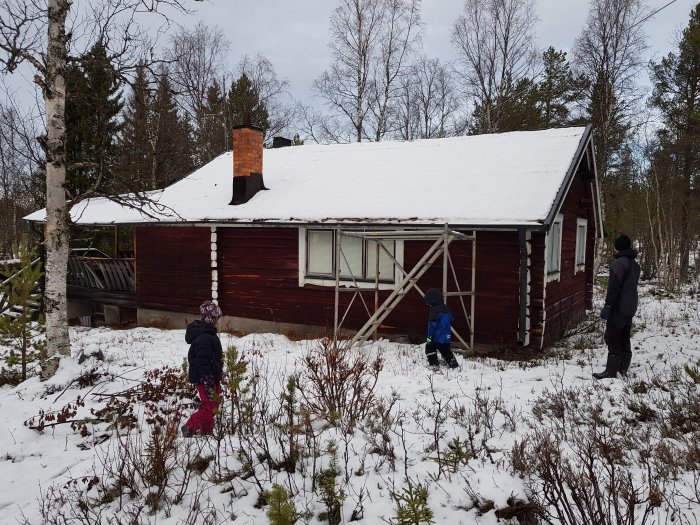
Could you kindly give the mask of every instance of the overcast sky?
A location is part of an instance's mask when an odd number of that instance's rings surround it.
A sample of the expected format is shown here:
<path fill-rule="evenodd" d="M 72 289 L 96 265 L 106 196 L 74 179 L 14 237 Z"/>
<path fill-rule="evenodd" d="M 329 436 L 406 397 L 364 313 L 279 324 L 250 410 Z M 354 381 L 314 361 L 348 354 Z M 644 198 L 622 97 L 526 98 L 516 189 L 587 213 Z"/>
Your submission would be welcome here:
<path fill-rule="evenodd" d="M 180 21 L 183 25 L 192 26 L 200 20 L 208 25 L 222 27 L 231 42 L 231 62 L 232 66 L 245 54 L 263 53 L 273 62 L 279 77 L 289 79 L 291 96 L 307 103 L 312 102 L 311 83 L 331 62 L 328 46 L 328 22 L 333 9 L 340 3 L 335 0 L 235 0 L 206 0 L 197 4 L 197 12 Z M 537 36 L 539 46 L 545 48 L 551 45 L 568 52 L 585 22 L 588 6 L 587 0 L 536 0 L 538 16 Z M 422 15 L 424 26 L 423 46 L 426 54 L 445 60 L 453 59 L 454 53 L 450 40 L 451 25 L 460 13 L 463 4 L 461 0 L 423 0 Z M 697 0 L 677 0 L 644 24 L 644 29 L 649 37 L 650 55 L 657 59 L 672 50 L 676 35 L 687 25 L 690 12 Z M 647 0 L 651 12 L 667 4 L 671 0 Z"/>
<path fill-rule="evenodd" d="M 192 28 L 199 21 L 222 28 L 231 42 L 229 68 L 232 72 L 242 56 L 261 52 L 273 63 L 279 77 L 289 81 L 289 90 L 293 99 L 320 107 L 323 103 L 312 95 L 311 84 L 329 65 L 331 60 L 328 44 L 329 17 L 340 0 L 206 0 L 192 4 L 197 10 L 191 15 L 175 17 L 176 23 Z M 538 45 L 543 49 L 551 45 L 560 50 L 570 51 L 576 37 L 582 30 L 588 10 L 588 0 L 536 0 L 538 16 L 537 35 Z M 448 62 L 454 58 L 454 51 L 450 41 L 451 26 L 462 10 L 463 0 L 423 0 L 422 8 L 424 53 Z M 690 12 L 698 0 L 677 0 L 644 24 L 644 30 L 648 36 L 649 58 L 657 60 L 676 48 L 674 44 L 680 31 L 687 25 Z M 26 66 L 0 83 L 0 91 L 5 90 L 27 108 L 36 106 L 32 68 Z M 649 12 L 668 4 L 671 0 L 648 0 Z M 639 81 L 649 83 L 645 72 Z M 160 41 L 164 45 L 168 43 L 167 34 Z"/>

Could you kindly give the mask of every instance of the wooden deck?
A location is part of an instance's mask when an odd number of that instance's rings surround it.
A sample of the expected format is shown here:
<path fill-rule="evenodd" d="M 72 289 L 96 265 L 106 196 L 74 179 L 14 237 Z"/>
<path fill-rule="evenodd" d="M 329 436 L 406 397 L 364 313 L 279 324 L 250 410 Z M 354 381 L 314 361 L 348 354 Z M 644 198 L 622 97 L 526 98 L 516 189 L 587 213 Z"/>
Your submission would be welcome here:
<path fill-rule="evenodd" d="M 101 258 L 91 257 L 69 256 L 68 283 L 69 287 L 77 287 L 108 291 L 131 293 L 135 293 L 134 264 L 134 259 Z"/>
<path fill-rule="evenodd" d="M 106 258 L 75 256 L 70 255 L 67 280 L 68 299 L 93 302 L 93 310 L 98 311 L 97 305 L 106 305 L 130 308 L 136 308 L 136 297 L 134 267 L 134 258 Z"/>

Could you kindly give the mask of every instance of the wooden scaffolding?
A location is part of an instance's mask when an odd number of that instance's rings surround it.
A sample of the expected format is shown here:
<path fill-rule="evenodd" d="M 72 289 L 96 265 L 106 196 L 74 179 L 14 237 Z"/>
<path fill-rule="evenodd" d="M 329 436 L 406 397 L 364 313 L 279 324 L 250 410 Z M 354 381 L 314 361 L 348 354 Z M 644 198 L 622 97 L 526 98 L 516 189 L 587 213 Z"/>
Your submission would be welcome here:
<path fill-rule="evenodd" d="M 418 285 L 418 281 L 433 264 L 442 256 L 442 291 L 445 301 L 450 297 L 458 297 L 467 322 L 468 338 L 464 338 L 453 325 L 452 332 L 456 339 L 470 351 L 474 348 L 475 278 L 476 260 L 476 231 L 469 235 L 449 229 L 446 224 L 443 229 L 417 230 L 394 230 L 368 231 L 338 230 L 338 241 L 335 245 L 335 291 L 334 340 L 337 341 L 344 322 L 355 300 L 359 298 L 370 318 L 352 338 L 351 344 L 361 345 L 371 336 L 376 333 L 381 324 L 408 293 L 414 289 L 423 297 L 424 292 Z M 376 266 L 374 288 L 362 287 L 350 269 L 350 265 L 342 247 L 342 237 L 353 237 L 374 243 L 376 247 Z M 391 251 L 385 246 L 384 241 L 433 241 L 432 245 L 408 272 Z M 461 288 L 448 246 L 454 241 L 468 241 L 472 243 L 471 258 L 471 278 L 470 289 L 465 292 Z M 379 257 L 380 249 L 393 263 L 397 280 L 396 285 L 384 302 L 380 305 L 378 299 L 380 286 Z M 341 317 L 340 306 L 340 293 L 353 293 Z M 361 293 L 373 292 L 375 299 L 373 312 Z M 448 290 L 449 276 L 450 271 L 456 288 L 452 291 Z M 348 273 L 341 278 L 341 259 L 344 263 Z M 470 297 L 468 312 L 465 297 Z"/>

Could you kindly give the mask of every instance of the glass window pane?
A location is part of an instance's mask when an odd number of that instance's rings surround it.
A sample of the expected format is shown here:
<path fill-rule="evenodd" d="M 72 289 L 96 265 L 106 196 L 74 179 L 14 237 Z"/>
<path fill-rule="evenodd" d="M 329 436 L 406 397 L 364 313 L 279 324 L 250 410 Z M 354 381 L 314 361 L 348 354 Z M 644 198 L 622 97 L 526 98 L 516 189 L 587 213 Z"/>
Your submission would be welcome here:
<path fill-rule="evenodd" d="M 552 227 L 549 233 L 547 256 L 548 273 L 559 272 L 559 260 L 561 236 L 561 222 L 555 222 Z"/>
<path fill-rule="evenodd" d="M 379 262 L 379 279 L 383 281 L 394 281 L 394 274 L 395 268 L 393 260 L 388 256 L 384 250 L 380 247 Z M 378 244 L 375 242 L 367 242 L 367 279 L 375 279 L 376 273 L 376 254 Z M 381 241 L 390 253 L 395 256 L 395 241 Z"/>
<path fill-rule="evenodd" d="M 341 236 L 341 245 L 342 253 L 339 255 L 340 259 L 340 275 L 343 277 L 353 277 L 356 279 L 362 279 L 362 246 L 363 242 L 361 238 Z"/>
<path fill-rule="evenodd" d="M 308 251 L 307 266 L 307 273 L 312 274 L 333 275 L 333 232 L 328 230 L 308 230 L 307 235 L 307 247 Z"/>
<path fill-rule="evenodd" d="M 576 262 L 578 265 L 585 264 L 585 254 L 586 232 L 586 224 L 579 224 L 577 231 L 577 243 L 576 247 L 577 251 L 576 256 Z"/>

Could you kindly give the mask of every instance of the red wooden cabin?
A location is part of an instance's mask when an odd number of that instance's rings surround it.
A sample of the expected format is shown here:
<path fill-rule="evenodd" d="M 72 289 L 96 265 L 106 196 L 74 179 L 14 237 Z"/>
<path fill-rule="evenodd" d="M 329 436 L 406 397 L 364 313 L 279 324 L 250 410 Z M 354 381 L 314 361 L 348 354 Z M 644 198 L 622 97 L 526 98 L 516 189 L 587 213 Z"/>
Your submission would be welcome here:
<path fill-rule="evenodd" d="M 410 231 L 443 228 L 475 235 L 475 250 L 470 242 L 453 241 L 449 250 L 455 279 L 471 292 L 474 267 L 474 336 L 476 343 L 540 347 L 582 319 L 592 305 L 595 238 L 601 234 L 599 201 L 591 127 L 400 142 L 298 146 L 262 150 L 262 132 L 246 126 L 234 130 L 233 152 L 226 153 L 179 182 L 152 196 L 153 202 L 143 212 L 102 199 L 92 199 L 72 210 L 77 224 L 126 224 L 135 227 L 135 297 L 139 324 L 180 327 L 197 315 L 200 302 L 209 297 L 217 299 L 225 315 L 224 326 L 241 332 L 264 331 L 313 335 L 333 333 L 336 290 L 335 273 L 338 268 L 340 288 L 353 276 L 357 286 L 371 288 L 366 297 L 373 305 L 376 286 L 379 304 L 390 294 L 402 277 L 390 258 L 362 240 L 341 241 L 349 257 L 338 260 L 338 230 L 377 231 Z M 382 334 L 419 341 L 424 337 L 427 307 L 415 290 L 404 297 L 379 327 Z M 384 244 L 406 270 L 411 269 L 432 243 L 424 240 L 397 240 Z M 441 256 L 419 280 L 420 289 L 443 286 L 443 260 Z M 343 327 L 357 330 L 367 321 L 368 313 L 359 303 L 350 307 Z M 468 333 L 467 320 L 456 296 L 447 299 L 457 317 L 455 326 Z M 347 306 L 350 294 L 340 294 L 341 307 Z"/>

